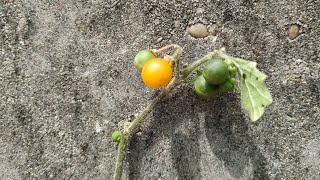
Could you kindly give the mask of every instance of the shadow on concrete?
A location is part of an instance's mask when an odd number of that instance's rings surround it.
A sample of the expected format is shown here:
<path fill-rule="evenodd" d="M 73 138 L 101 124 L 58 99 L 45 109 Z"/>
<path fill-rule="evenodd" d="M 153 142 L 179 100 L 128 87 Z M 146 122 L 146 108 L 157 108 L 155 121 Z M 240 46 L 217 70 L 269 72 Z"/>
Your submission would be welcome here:
<path fill-rule="evenodd" d="M 254 179 L 268 179 L 267 171 L 265 168 L 266 159 L 256 147 L 252 138 L 248 133 L 248 123 L 241 112 L 241 104 L 238 98 L 238 95 L 232 94 L 225 94 L 211 102 L 209 102 L 200 105 L 200 109 L 206 109 L 205 122 L 205 134 L 210 146 L 211 150 L 215 155 L 218 158 L 222 161 L 224 166 L 235 179 L 244 178 L 250 178 L 252 175 Z M 213 113 L 207 113 L 209 112 L 215 112 Z"/>
<path fill-rule="evenodd" d="M 129 162 L 129 179 L 143 179 L 142 171 L 142 160 L 144 152 L 150 152 L 152 147 L 160 141 L 165 139 L 169 141 L 171 156 L 164 158 L 169 158 L 168 161 L 173 161 L 173 166 L 171 171 L 177 171 L 179 178 L 184 180 L 193 179 L 200 179 L 200 169 L 199 165 L 200 157 L 200 148 L 198 140 L 200 134 L 199 132 L 199 122 L 194 111 L 195 98 L 189 94 L 192 89 L 188 89 L 183 92 L 175 92 L 158 104 L 153 113 L 153 118 L 149 125 L 141 130 L 143 135 L 139 137 L 136 135 L 132 137 L 128 146 L 130 153 L 127 157 L 127 161 Z M 150 162 L 154 161 L 153 164 L 157 164 L 157 157 L 145 157 L 144 160 Z M 151 172 L 147 174 L 155 178 L 157 176 L 161 177 L 161 174 L 156 175 Z M 184 124 L 188 124 L 187 128 L 181 128 Z M 169 174 L 173 174 L 173 172 L 169 172 Z M 166 169 L 170 169 L 168 166 Z"/>
<path fill-rule="evenodd" d="M 249 162 L 252 162 L 253 172 L 254 179 L 267 179 L 266 169 L 264 167 L 265 159 L 255 146 L 252 139 L 248 134 L 248 126 L 240 111 L 240 104 L 236 96 L 232 94 L 224 95 L 218 99 L 207 101 L 199 99 L 192 90 L 188 89 L 173 93 L 173 94 L 158 105 L 153 113 L 153 119 L 147 127 L 141 129 L 142 134 L 146 134 L 141 136 L 134 135 L 131 139 L 128 147 L 130 152 L 127 157 L 129 172 L 129 179 L 144 179 L 142 169 L 147 164 L 152 162 L 156 165 L 157 157 L 144 157 L 146 153 L 150 151 L 153 146 L 161 140 L 166 139 L 170 139 L 170 152 L 174 167 L 178 174 L 178 179 L 184 180 L 193 179 L 202 179 L 200 172 L 200 165 L 201 153 L 199 141 L 201 135 L 200 128 L 200 121 L 198 115 L 198 111 L 206 112 L 204 125 L 205 129 L 204 131 L 209 143 L 211 151 L 224 163 L 224 166 L 235 179 L 242 177 L 246 167 L 250 166 Z M 160 172 L 152 177 L 161 176 Z"/>

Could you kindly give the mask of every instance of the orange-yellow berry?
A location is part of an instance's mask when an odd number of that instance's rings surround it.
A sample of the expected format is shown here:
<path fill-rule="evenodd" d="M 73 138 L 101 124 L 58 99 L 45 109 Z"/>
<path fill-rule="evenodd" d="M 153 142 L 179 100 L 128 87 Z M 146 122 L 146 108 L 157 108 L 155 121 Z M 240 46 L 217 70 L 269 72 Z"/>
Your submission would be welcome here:
<path fill-rule="evenodd" d="M 172 77 L 172 68 L 170 64 L 165 60 L 161 58 L 154 58 L 145 63 L 142 69 L 142 77 L 143 81 L 148 87 L 153 88 L 160 88 L 165 86 L 171 81 Z"/>

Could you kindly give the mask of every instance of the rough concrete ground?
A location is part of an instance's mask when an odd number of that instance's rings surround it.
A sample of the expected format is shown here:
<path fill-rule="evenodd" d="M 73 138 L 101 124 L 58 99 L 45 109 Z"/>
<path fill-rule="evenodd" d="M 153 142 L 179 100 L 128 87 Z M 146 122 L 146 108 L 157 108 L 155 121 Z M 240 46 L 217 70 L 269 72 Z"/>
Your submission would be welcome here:
<path fill-rule="evenodd" d="M 189 63 L 203 56 L 209 51 L 216 48 L 225 47 L 229 54 L 258 62 L 259 68 L 269 76 L 267 83 L 273 95 L 274 103 L 266 112 L 262 119 L 256 123 L 249 123 L 246 114 L 242 112 L 238 93 L 226 94 L 214 100 L 206 101 L 199 99 L 189 86 L 182 87 L 171 93 L 154 111 L 140 129 L 141 134 L 133 137 L 128 149 L 123 179 L 311 179 L 320 179 L 320 11 L 320 0 L 274 0 L 266 1 L 258 0 L 202 1 L 196 0 L 186 1 L 178 0 L 172 1 L 160 0 L 121 1 L 110 8 L 111 0 L 0 0 L 0 7 L 0 154 L 0 179 L 111 179 L 115 163 L 116 149 L 110 138 L 110 134 L 125 117 L 142 109 L 158 92 L 147 88 L 143 85 L 138 72 L 133 68 L 132 61 L 135 53 L 142 49 L 159 47 L 171 43 L 177 43 L 184 47 L 183 61 Z M 186 33 L 187 27 L 196 23 L 202 23 L 211 27 L 211 35 L 203 39 L 194 39 Z M 297 24 L 299 28 L 299 36 L 293 40 L 288 39 L 288 29 L 291 24 Z"/>

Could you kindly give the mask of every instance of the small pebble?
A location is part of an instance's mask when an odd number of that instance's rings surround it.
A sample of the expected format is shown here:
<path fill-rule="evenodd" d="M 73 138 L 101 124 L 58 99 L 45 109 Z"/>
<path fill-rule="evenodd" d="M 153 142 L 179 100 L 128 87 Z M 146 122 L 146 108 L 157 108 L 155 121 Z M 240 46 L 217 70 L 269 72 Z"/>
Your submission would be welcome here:
<path fill-rule="evenodd" d="M 142 132 L 137 132 L 136 134 L 137 136 L 141 136 L 142 134 Z"/>
<path fill-rule="evenodd" d="M 175 21 L 174 24 L 175 27 L 178 28 L 181 26 L 181 22 L 179 21 Z"/>
<path fill-rule="evenodd" d="M 288 31 L 288 33 L 289 39 L 293 40 L 294 39 L 299 35 L 299 26 L 295 24 L 291 25 L 290 24 Z"/>
<path fill-rule="evenodd" d="M 161 24 L 160 23 L 160 21 L 161 20 L 158 19 L 154 20 L 154 24 L 157 25 Z"/>
<path fill-rule="evenodd" d="M 280 163 L 279 159 L 275 159 L 272 163 L 271 176 L 273 176 L 274 177 L 279 167 Z"/>
<path fill-rule="evenodd" d="M 156 40 L 156 43 L 160 43 L 163 39 L 164 38 L 160 37 Z"/>
<path fill-rule="evenodd" d="M 208 30 L 206 26 L 200 23 L 193 25 L 189 27 L 188 31 L 191 36 L 195 38 L 203 38 L 208 36 L 209 34 Z"/>
<path fill-rule="evenodd" d="M 197 14 L 202 14 L 204 11 L 205 10 L 201 8 L 197 8 L 196 11 Z"/>

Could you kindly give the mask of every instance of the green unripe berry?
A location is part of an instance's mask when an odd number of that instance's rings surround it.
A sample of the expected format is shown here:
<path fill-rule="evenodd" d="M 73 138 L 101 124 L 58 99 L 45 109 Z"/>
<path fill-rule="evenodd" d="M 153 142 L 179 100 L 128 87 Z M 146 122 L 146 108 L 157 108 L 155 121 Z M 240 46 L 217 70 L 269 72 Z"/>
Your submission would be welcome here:
<path fill-rule="evenodd" d="M 236 80 L 234 79 L 236 78 L 230 78 L 229 81 L 230 81 L 232 85 L 234 85 Z"/>
<path fill-rule="evenodd" d="M 134 59 L 134 64 L 137 69 L 141 72 L 143 67 L 145 63 L 151 59 L 157 57 L 149 50 L 142 50 L 138 52 Z"/>
<path fill-rule="evenodd" d="M 118 130 L 117 130 L 113 132 L 112 135 L 112 141 L 115 142 L 119 142 L 121 137 L 121 132 Z"/>
<path fill-rule="evenodd" d="M 234 67 L 233 66 L 229 66 L 228 70 L 229 69 L 230 78 L 231 77 L 235 77 L 237 72 L 237 69 Z"/>
<path fill-rule="evenodd" d="M 219 88 L 221 92 L 229 92 L 233 90 L 234 88 L 234 81 L 233 81 L 234 79 L 232 78 L 233 80 L 228 79 L 222 84 L 219 85 Z"/>
<path fill-rule="evenodd" d="M 217 86 L 209 84 L 201 74 L 200 76 L 198 76 L 194 83 L 194 89 L 197 94 L 201 97 L 205 98 L 212 97 L 218 94 L 219 90 Z"/>
<path fill-rule="evenodd" d="M 229 75 L 229 73 L 227 65 L 220 59 L 210 59 L 204 67 L 203 71 L 203 75 L 207 82 L 211 83 L 209 84 L 217 85 L 221 84 L 224 82 L 225 82 Z"/>

